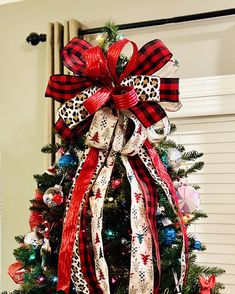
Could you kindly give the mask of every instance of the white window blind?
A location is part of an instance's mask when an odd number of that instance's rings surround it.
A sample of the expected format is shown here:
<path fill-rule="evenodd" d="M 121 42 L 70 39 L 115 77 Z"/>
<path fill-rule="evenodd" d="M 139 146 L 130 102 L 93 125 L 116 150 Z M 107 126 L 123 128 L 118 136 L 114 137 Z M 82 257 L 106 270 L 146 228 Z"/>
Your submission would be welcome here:
<path fill-rule="evenodd" d="M 220 279 L 225 284 L 226 288 L 222 293 L 229 294 L 235 293 L 235 114 L 224 115 L 193 117 L 187 117 L 171 119 L 177 126 L 177 132 L 171 136 L 176 142 L 185 145 L 186 151 L 195 150 L 205 153 L 201 160 L 205 162 L 204 168 L 197 173 L 189 177 L 189 182 L 197 184 L 201 186 L 200 192 L 201 202 L 200 209 L 204 210 L 208 215 L 207 219 L 199 221 L 194 225 L 190 229 L 200 241 L 204 242 L 208 250 L 198 253 L 198 262 L 204 265 L 221 267 L 227 271 Z"/>

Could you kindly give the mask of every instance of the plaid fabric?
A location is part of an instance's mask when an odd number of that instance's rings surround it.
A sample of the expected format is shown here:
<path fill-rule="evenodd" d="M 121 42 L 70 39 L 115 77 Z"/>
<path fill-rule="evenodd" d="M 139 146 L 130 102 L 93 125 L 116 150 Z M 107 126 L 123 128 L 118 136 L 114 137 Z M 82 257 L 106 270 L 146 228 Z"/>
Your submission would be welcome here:
<path fill-rule="evenodd" d="M 85 66 L 84 61 L 82 56 L 87 49 L 92 48 L 92 45 L 90 44 L 86 41 L 75 37 L 64 47 L 61 54 L 62 56 L 64 65 L 75 74 L 81 76 L 85 76 L 84 74 Z"/>
<path fill-rule="evenodd" d="M 146 44 L 139 50 L 138 55 L 136 62 L 136 68 L 129 74 L 132 75 L 151 75 L 155 72 L 161 68 L 171 59 L 172 55 L 172 54 L 165 46 L 160 40 L 156 40 L 151 41 Z"/>
<path fill-rule="evenodd" d="M 58 101 L 62 103 L 73 98 L 79 93 L 83 90 L 89 87 L 94 83 L 88 80 L 88 79 L 75 76 L 67 75 L 52 75 L 49 80 L 46 91 L 45 96 L 53 98 Z"/>
<path fill-rule="evenodd" d="M 158 201 L 158 197 L 155 184 L 152 178 L 144 165 L 138 155 L 134 156 L 130 156 L 129 159 L 130 164 L 134 172 L 135 176 L 137 180 L 140 185 L 144 195 L 146 207 L 147 216 L 152 234 L 154 242 L 156 254 L 157 263 L 158 271 L 158 275 L 153 275 L 155 276 L 154 281 L 155 279 L 154 293 L 158 293 L 160 282 L 160 276 L 161 272 L 160 263 L 160 255 L 158 243 L 158 236 L 156 220 L 156 214 Z"/>
<path fill-rule="evenodd" d="M 161 78 L 160 81 L 160 100 L 161 102 L 165 101 L 170 102 L 178 102 L 179 100 L 179 79 L 177 78 Z"/>
<path fill-rule="evenodd" d="M 55 132 L 59 134 L 64 142 L 69 142 L 67 143 L 73 144 L 76 139 L 83 136 L 89 129 L 93 116 L 89 116 L 86 120 L 83 121 L 77 126 L 73 129 L 72 130 L 69 128 L 68 127 L 62 118 L 59 118 L 55 125 Z"/>
<path fill-rule="evenodd" d="M 134 106 L 130 109 L 136 116 L 140 121 L 146 128 L 156 123 L 166 116 L 166 114 L 164 110 L 160 105 L 155 102 L 149 101 L 143 101 Z"/>
<path fill-rule="evenodd" d="M 102 294 L 103 292 L 99 285 L 99 283 L 96 276 L 95 271 L 94 259 L 93 252 L 91 249 L 91 244 L 89 244 L 87 236 L 86 223 L 87 208 L 89 200 L 89 198 L 87 195 L 86 200 L 86 201 L 83 207 L 80 220 L 79 242 L 79 253 L 81 264 L 81 268 L 84 278 L 87 282 L 90 293 L 93 293 Z"/>

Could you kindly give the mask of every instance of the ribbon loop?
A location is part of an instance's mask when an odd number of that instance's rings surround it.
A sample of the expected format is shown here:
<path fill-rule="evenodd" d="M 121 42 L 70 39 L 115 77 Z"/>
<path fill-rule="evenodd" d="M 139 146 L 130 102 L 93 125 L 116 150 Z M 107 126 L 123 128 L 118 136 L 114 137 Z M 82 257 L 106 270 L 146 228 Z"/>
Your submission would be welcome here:
<path fill-rule="evenodd" d="M 134 69 L 137 56 L 138 49 L 135 43 L 125 38 L 113 44 L 109 49 L 107 53 L 107 60 L 110 73 L 114 81 L 118 86 L 124 78 L 129 75 L 132 70 Z M 118 77 L 117 74 L 116 70 L 117 66 L 117 63 L 120 57 L 123 47 L 130 42 L 133 48 L 133 51 L 132 55 L 125 68 L 122 74 Z"/>
<path fill-rule="evenodd" d="M 113 90 L 111 96 L 113 100 L 115 107 L 120 110 L 125 109 L 131 108 L 132 107 L 138 103 L 138 98 L 136 92 L 134 88 L 130 86 L 122 86 Z"/>
<path fill-rule="evenodd" d="M 113 115 L 111 110 L 109 108 L 105 107 L 96 112 L 93 118 L 89 132 L 86 141 L 86 145 L 94 147 L 100 149 L 108 149 L 109 146 L 112 139 L 116 124 L 117 124 L 118 117 Z"/>
<path fill-rule="evenodd" d="M 87 50 L 93 46 L 86 41 L 75 37 L 66 45 L 62 51 L 63 62 L 65 66 L 75 74 L 81 76 L 85 76 L 85 70 L 86 70 L 83 58 L 83 55 L 86 51 Z"/>

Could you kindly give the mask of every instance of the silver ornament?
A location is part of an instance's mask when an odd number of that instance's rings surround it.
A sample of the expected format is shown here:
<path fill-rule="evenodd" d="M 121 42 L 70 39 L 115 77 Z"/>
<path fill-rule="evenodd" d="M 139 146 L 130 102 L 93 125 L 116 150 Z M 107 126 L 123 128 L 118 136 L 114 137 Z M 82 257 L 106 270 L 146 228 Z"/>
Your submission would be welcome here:
<path fill-rule="evenodd" d="M 41 246 L 43 243 L 43 239 L 40 239 L 37 234 L 35 230 L 32 231 L 27 234 L 26 235 L 24 239 L 24 243 L 28 245 L 39 246 Z"/>
<path fill-rule="evenodd" d="M 62 187 L 59 185 L 55 185 L 55 186 L 50 188 L 46 190 L 43 196 L 43 202 L 50 208 L 54 206 L 56 206 L 56 205 L 53 201 L 53 196 L 57 194 L 61 194 L 59 195 L 63 196 Z"/>
<path fill-rule="evenodd" d="M 182 155 L 180 151 L 175 148 L 170 148 L 167 153 L 167 160 L 168 166 L 174 169 L 178 169 L 180 166 L 182 162 Z"/>

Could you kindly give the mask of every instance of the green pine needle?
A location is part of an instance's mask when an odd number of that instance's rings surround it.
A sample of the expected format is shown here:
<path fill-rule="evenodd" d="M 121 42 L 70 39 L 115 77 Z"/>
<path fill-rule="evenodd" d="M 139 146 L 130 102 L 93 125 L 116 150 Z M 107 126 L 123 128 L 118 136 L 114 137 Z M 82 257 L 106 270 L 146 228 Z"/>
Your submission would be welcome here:
<path fill-rule="evenodd" d="M 182 154 L 182 160 L 187 161 L 193 161 L 202 156 L 203 156 L 203 153 L 202 152 L 198 152 L 194 150 L 193 151 L 185 152 Z"/>
<path fill-rule="evenodd" d="M 205 163 L 200 161 L 195 163 L 186 171 L 185 176 L 189 176 L 188 175 L 196 172 L 197 171 L 202 169 L 204 165 L 204 164 Z"/>

